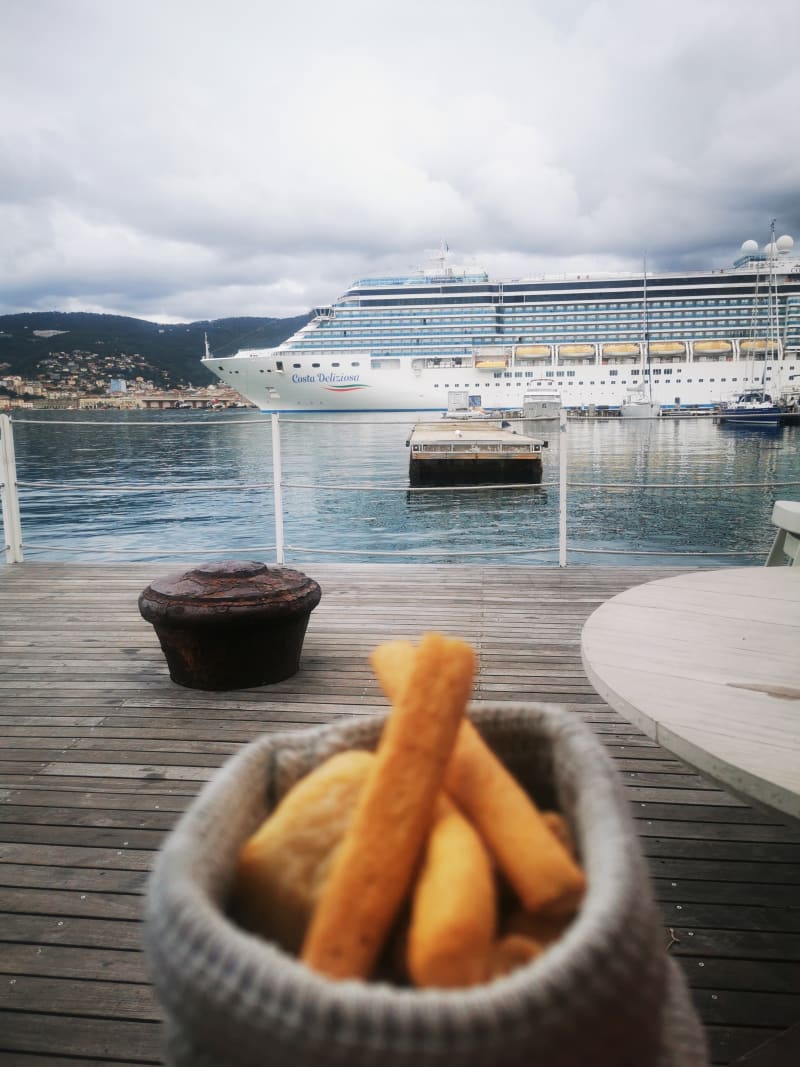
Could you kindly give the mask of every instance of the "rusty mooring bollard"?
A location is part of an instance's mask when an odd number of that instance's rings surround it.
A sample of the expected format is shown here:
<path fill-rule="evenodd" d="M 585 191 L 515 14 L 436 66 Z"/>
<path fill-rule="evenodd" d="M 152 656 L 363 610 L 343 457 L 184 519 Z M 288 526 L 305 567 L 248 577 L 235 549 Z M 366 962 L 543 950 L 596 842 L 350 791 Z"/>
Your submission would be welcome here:
<path fill-rule="evenodd" d="M 301 652 L 310 613 L 322 598 L 319 584 L 296 570 L 251 561 L 211 563 L 154 580 L 139 596 L 138 605 L 142 617 L 153 625 L 166 658 L 171 680 L 185 687 L 208 690 L 240 689 L 277 682 L 293 675 L 299 668 Z"/>

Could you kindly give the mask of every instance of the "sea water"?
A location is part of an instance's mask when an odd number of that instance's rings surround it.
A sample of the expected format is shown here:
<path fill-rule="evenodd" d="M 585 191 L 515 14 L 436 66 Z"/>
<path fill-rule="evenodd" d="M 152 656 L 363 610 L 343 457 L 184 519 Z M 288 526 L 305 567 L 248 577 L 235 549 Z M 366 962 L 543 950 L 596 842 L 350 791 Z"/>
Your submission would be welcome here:
<path fill-rule="evenodd" d="M 772 430 L 723 427 L 706 418 L 642 420 L 570 420 L 563 435 L 555 422 L 538 424 L 537 435 L 547 439 L 542 487 L 408 491 L 408 440 L 417 416 L 401 414 L 284 415 L 279 418 L 283 536 L 276 532 L 271 418 L 247 409 L 239 412 L 20 412 L 13 419 L 24 553 L 28 560 L 117 561 L 193 561 L 232 558 L 275 559 L 276 543 L 284 543 L 286 563 L 317 560 L 364 562 L 558 563 L 559 451 L 567 448 L 567 562 L 578 564 L 748 565 L 762 563 L 773 534 L 769 518 L 775 499 L 800 499 L 800 426 Z"/>

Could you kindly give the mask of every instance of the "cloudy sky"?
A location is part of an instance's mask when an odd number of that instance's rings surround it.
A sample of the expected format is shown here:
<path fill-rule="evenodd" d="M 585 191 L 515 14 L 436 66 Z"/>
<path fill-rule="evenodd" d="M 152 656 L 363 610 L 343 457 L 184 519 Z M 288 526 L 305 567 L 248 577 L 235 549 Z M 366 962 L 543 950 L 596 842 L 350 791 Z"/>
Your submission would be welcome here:
<path fill-rule="evenodd" d="M 800 4 L 793 0 L 672 0 L 661 5 L 622 0 L 281 0 L 0 0 L 0 312 L 59 309 L 113 312 L 161 321 L 186 321 L 235 315 L 294 315 L 336 298 L 357 276 L 416 267 L 445 239 L 455 261 L 481 265 L 503 278 L 575 270 L 637 268 L 645 252 L 650 268 L 728 266 L 744 239 L 768 240 L 770 219 L 800 242 Z"/>

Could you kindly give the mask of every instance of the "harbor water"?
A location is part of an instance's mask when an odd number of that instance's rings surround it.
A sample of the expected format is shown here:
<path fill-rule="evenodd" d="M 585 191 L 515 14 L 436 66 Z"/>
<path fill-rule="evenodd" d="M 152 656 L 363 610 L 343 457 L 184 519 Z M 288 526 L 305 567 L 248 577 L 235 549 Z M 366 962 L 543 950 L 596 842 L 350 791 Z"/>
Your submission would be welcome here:
<path fill-rule="evenodd" d="M 547 439 L 542 487 L 408 491 L 408 440 L 415 418 L 414 414 L 281 415 L 280 436 L 283 530 L 286 563 L 319 560 L 343 562 L 558 563 L 559 448 L 566 436 L 568 468 L 567 541 L 569 564 L 748 565 L 762 563 L 772 537 L 770 515 L 775 499 L 800 499 L 800 426 L 769 430 L 724 429 L 707 418 L 641 420 L 569 420 L 566 434 L 560 436 L 557 422 L 541 424 L 536 434 Z M 247 409 L 239 412 L 19 412 L 13 421 L 25 559 L 93 562 L 276 558 L 271 419 Z"/>

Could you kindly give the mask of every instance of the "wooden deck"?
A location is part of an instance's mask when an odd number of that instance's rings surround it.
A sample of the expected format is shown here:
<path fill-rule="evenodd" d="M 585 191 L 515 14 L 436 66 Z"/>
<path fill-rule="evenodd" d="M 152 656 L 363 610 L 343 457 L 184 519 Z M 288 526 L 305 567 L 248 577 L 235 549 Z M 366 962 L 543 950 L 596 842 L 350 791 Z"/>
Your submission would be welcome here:
<path fill-rule="evenodd" d="M 272 687 L 216 695 L 172 685 L 153 629 L 138 616 L 137 595 L 153 577 L 177 567 L 158 565 L 98 566 L 27 563 L 0 569 L 0 935 L 0 1063 L 26 1067 L 161 1063 L 159 1018 L 140 947 L 140 906 L 148 869 L 166 832 L 199 788 L 240 745 L 261 733 L 332 721 L 346 713 L 367 713 L 385 703 L 367 665 L 367 652 L 377 641 L 436 628 L 461 635 L 478 647 L 481 664 L 475 699 L 556 700 L 591 725 L 614 759 L 626 786 L 664 916 L 665 948 L 684 966 L 710 1039 L 714 1064 L 728 1064 L 800 1020 L 800 828 L 754 810 L 671 757 L 608 708 L 595 694 L 580 667 L 579 636 L 584 619 L 606 598 L 633 585 L 678 571 L 650 568 L 445 567 L 311 564 L 301 568 L 321 582 L 323 599 L 310 621 L 301 670 L 295 677 Z"/>

